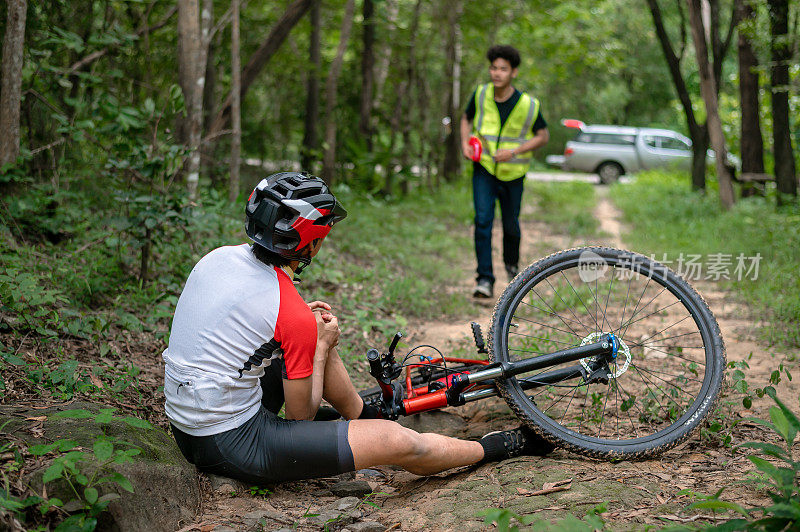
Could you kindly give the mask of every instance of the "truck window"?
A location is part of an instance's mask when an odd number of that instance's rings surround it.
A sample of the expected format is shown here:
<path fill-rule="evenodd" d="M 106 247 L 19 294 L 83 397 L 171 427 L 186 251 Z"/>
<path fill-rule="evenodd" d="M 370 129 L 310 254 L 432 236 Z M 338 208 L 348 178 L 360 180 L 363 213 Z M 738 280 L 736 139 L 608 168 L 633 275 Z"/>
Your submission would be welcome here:
<path fill-rule="evenodd" d="M 594 133 L 592 136 L 592 142 L 595 143 L 615 145 L 633 145 L 635 139 L 634 135 L 615 134 L 607 133 Z"/>
<path fill-rule="evenodd" d="M 690 151 L 690 147 L 685 143 L 681 140 L 676 138 L 670 137 L 661 137 L 661 147 L 665 149 L 679 150 L 684 151 Z"/>

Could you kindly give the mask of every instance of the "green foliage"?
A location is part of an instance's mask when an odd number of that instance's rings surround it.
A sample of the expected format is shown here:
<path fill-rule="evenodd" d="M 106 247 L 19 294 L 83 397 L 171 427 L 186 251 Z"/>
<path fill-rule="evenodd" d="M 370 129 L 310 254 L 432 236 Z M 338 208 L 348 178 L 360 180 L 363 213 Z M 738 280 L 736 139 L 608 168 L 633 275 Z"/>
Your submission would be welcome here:
<path fill-rule="evenodd" d="M 757 480 L 751 480 L 767 493 L 772 502 L 771 506 L 747 508 L 740 504 L 721 499 L 723 489 L 713 495 L 691 504 L 685 509 L 690 510 L 699 509 L 715 511 L 732 511 L 743 516 L 703 529 L 720 531 L 737 530 L 793 530 L 800 526 L 800 483 L 797 478 L 800 471 L 800 462 L 793 459 L 792 446 L 800 429 L 800 418 L 778 398 L 774 388 L 769 386 L 764 389 L 766 394 L 777 404 L 769 409 L 770 421 L 754 418 L 748 419 L 769 429 L 783 440 L 781 445 L 767 442 L 746 442 L 737 447 L 756 450 L 761 456 L 752 454 L 747 457 L 761 474 Z"/>
<path fill-rule="evenodd" d="M 699 254 L 705 259 L 714 254 L 729 254 L 735 267 L 739 256 L 760 258 L 757 269 L 739 279 L 731 267 L 729 279 L 721 278 L 722 283 L 735 289 L 770 326 L 762 331 L 770 342 L 791 346 L 800 346 L 800 330 L 795 326 L 800 319 L 800 271 L 796 266 L 800 261 L 800 234 L 795 229 L 800 217 L 800 205 L 796 204 L 776 209 L 773 197 L 741 199 L 729 212 L 722 211 L 714 194 L 700 195 L 689 190 L 689 175 L 657 171 L 639 173 L 633 183 L 614 185 L 611 190 L 615 203 L 623 210 L 625 224 L 631 229 L 625 238 L 634 250 L 659 257 L 666 253 L 670 261 L 677 261 L 680 255 Z"/>
<path fill-rule="evenodd" d="M 521 515 L 507 509 L 493 508 L 481 511 L 478 515 L 484 517 L 484 525 L 496 525 L 498 532 L 517 532 L 521 529 L 512 523 L 515 521 L 523 526 L 530 525 L 530 530 L 553 532 L 593 532 L 605 529 L 605 523 L 600 514 L 607 512 L 607 503 L 602 503 L 588 510 L 583 519 L 570 514 L 566 517 L 555 522 L 539 519 L 534 515 Z"/>
<path fill-rule="evenodd" d="M 32 445 L 27 448 L 27 454 L 37 457 L 54 457 L 42 475 L 43 493 L 55 491 L 52 487 L 48 490 L 46 486 L 59 484 L 65 487 L 69 497 L 64 500 L 54 497 L 48 498 L 36 494 L 23 498 L 13 495 L 9 486 L 8 474 L 18 469 L 22 462 L 22 455 L 10 442 L 0 446 L 0 453 L 14 451 L 18 459 L 0 469 L 4 485 L 0 490 L 0 507 L 10 511 L 19 519 L 26 523 L 36 521 L 48 514 L 66 516 L 53 530 L 61 532 L 81 530 L 94 531 L 98 516 L 107 509 L 109 504 L 120 497 L 118 493 L 106 490 L 111 485 L 133 494 L 134 489 L 129 479 L 112 468 L 130 462 L 142 451 L 115 437 L 101 435 L 94 440 L 91 450 L 82 449 L 74 440 L 60 439 L 51 443 Z M 95 423 L 103 425 L 119 419 L 132 427 L 143 429 L 153 428 L 149 422 L 132 416 L 119 418 L 114 416 L 115 408 L 105 408 L 96 413 L 83 409 L 76 409 L 57 412 L 53 417 L 91 420 Z M 37 513 L 29 513 L 35 509 Z"/>

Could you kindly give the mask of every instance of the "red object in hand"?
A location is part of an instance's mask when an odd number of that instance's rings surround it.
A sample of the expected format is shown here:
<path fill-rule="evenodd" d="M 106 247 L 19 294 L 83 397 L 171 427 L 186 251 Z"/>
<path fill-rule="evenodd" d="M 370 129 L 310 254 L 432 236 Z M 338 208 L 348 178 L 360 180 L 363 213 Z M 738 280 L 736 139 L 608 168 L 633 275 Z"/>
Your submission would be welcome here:
<path fill-rule="evenodd" d="M 473 149 L 472 160 L 477 162 L 481 159 L 482 151 L 482 145 L 478 137 L 473 135 L 469 139 L 469 144 Z"/>

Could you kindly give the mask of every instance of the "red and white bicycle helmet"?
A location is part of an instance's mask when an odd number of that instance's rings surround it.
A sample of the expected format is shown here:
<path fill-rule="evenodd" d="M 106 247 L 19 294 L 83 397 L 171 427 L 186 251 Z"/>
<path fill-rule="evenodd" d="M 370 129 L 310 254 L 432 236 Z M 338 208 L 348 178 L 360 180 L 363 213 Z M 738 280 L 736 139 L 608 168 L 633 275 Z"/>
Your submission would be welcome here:
<path fill-rule="evenodd" d="M 347 213 L 322 179 L 304 172 L 282 172 L 271 175 L 260 182 L 251 193 L 246 206 L 246 234 L 257 244 L 290 260 L 297 260 L 306 265 L 312 262 L 305 250 L 315 240 L 326 237 L 333 225 L 345 218 Z"/>

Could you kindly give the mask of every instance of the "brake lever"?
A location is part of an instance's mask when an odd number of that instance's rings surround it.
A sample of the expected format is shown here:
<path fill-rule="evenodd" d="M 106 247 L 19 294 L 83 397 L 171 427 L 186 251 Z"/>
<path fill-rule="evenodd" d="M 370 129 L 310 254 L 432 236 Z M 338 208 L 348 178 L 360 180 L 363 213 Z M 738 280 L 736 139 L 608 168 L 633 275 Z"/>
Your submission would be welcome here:
<path fill-rule="evenodd" d="M 394 337 L 390 344 L 387 356 L 390 360 L 393 360 L 394 352 L 399 342 L 403 337 L 402 332 L 397 332 Z"/>

